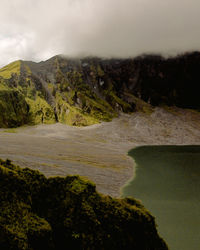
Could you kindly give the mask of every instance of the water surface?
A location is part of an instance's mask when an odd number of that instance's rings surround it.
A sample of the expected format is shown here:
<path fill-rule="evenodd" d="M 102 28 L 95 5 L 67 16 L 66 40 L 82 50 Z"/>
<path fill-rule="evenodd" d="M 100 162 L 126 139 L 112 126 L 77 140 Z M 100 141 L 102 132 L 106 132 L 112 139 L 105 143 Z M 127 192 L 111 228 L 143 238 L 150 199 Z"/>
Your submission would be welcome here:
<path fill-rule="evenodd" d="M 156 218 L 159 233 L 167 242 L 171 250 L 200 250 L 200 146 L 142 146 L 129 151 L 129 155 L 134 158 L 136 165 L 136 175 L 122 190 L 124 196 L 132 196 L 141 200 Z"/>

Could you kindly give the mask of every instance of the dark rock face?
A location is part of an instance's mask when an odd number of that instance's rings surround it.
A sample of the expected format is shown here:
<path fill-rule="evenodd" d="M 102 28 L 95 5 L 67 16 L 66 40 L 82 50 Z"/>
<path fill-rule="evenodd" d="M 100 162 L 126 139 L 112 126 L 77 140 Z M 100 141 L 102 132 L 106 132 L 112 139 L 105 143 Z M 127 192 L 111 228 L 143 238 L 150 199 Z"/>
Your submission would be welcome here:
<path fill-rule="evenodd" d="M 200 104 L 198 96 L 198 91 L 200 84 L 200 76 L 198 72 L 200 65 L 200 53 L 196 52 L 196 53 L 187 54 L 173 58 L 165 59 L 161 57 L 155 57 L 151 56 L 136 58 L 135 61 L 135 66 L 138 70 L 138 79 L 136 84 L 132 89 L 133 93 L 141 96 L 144 101 L 148 101 L 149 100 L 152 105 L 158 105 L 162 104 L 171 105 L 175 105 L 182 108 L 189 108 L 198 109 L 200 108 Z"/>
<path fill-rule="evenodd" d="M 107 60 L 96 58 L 75 59 L 73 60 L 58 56 L 37 65 L 38 69 L 37 71 L 43 78 L 47 77 L 50 82 L 53 78 L 55 84 L 61 82 L 62 77 L 61 75 L 59 80 L 57 69 L 59 68 L 66 78 L 73 86 L 77 84 L 79 79 L 82 83 L 89 86 L 92 91 L 96 93 L 98 97 L 102 98 L 108 102 L 114 108 L 118 109 L 119 105 L 112 103 L 113 99 L 117 102 L 113 95 L 116 95 L 121 101 L 130 104 L 121 106 L 121 110 L 125 112 L 134 111 L 134 104 L 131 100 L 130 94 L 134 95 L 155 106 L 163 104 L 170 105 L 175 105 L 179 107 L 199 109 L 200 103 L 198 100 L 198 90 L 200 82 L 199 70 L 200 66 L 200 52 L 195 52 L 178 56 L 174 58 L 170 58 L 166 59 L 160 56 L 152 55 L 148 55 L 130 59 L 113 59 Z M 79 74 L 76 78 L 72 76 L 75 72 Z M 57 68 L 55 68 L 55 60 L 57 64 Z M 128 99 L 127 93 L 130 95 Z M 56 73 L 57 75 L 55 80 Z"/>
<path fill-rule="evenodd" d="M 0 250 L 19 250 L 68 249 L 122 249 L 161 250 L 168 249 L 165 243 L 159 236 L 157 232 L 154 219 L 146 209 L 135 199 L 114 199 L 108 196 L 104 196 L 96 192 L 95 185 L 88 181 L 84 180 L 77 176 L 68 176 L 65 178 L 56 177 L 47 179 L 37 171 L 27 169 L 21 169 L 11 164 L 10 160 L 4 161 L 0 160 Z"/>

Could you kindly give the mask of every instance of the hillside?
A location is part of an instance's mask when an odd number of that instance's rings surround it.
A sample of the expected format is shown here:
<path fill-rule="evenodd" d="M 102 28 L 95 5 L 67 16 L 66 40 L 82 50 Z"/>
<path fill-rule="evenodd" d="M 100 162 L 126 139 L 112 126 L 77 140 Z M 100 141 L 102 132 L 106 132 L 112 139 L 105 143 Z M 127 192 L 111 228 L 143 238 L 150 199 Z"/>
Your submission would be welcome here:
<path fill-rule="evenodd" d="M 4 250 L 9 249 L 21 250 L 60 249 L 121 249 L 161 250 L 168 249 L 165 243 L 158 235 L 154 219 L 146 209 L 136 199 L 116 199 L 97 193 L 94 184 L 77 176 L 68 176 L 64 178 L 57 177 L 47 179 L 37 171 L 34 171 L 27 168 L 23 169 L 13 165 L 9 160 L 5 161 L 0 160 L 0 249 Z"/>
<path fill-rule="evenodd" d="M 198 70 L 200 66 L 200 52 L 195 52 L 172 58 L 165 59 L 160 56 L 147 55 L 131 59 L 107 59 L 93 58 L 73 59 L 60 56 L 56 56 L 46 61 L 38 63 L 27 61 L 16 61 L 0 69 L 0 127 L 15 127 L 26 124 L 54 123 L 58 121 L 69 125 L 84 126 L 94 124 L 103 121 L 109 121 L 114 117 L 118 116 L 121 112 L 128 113 L 139 111 L 147 113 L 151 113 L 155 106 L 174 106 L 199 110 L 200 106 L 198 95 L 199 75 Z"/>

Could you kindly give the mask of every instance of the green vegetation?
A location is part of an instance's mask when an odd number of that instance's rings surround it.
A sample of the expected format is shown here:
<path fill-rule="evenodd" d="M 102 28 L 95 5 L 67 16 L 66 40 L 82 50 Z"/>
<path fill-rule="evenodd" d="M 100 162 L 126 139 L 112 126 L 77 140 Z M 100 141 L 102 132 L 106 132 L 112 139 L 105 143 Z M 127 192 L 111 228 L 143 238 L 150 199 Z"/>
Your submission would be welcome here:
<path fill-rule="evenodd" d="M 124 101 L 116 95 L 116 93 L 112 90 L 108 90 L 104 92 L 106 96 L 106 98 L 113 107 L 115 107 L 115 109 L 122 109 L 120 110 L 127 113 L 132 111 L 133 110 L 131 105 L 128 103 Z"/>
<path fill-rule="evenodd" d="M 67 59 L 58 56 L 39 64 L 31 62 L 19 61 L 14 62 L 0 69 L 0 91 L 3 93 L 13 91 L 17 92 L 21 97 L 24 102 L 23 115 L 18 111 L 18 99 L 14 98 L 8 98 L 6 104 L 4 95 L 0 95 L 0 110 L 4 110 L 0 115 L 0 127 L 13 127 L 20 126 L 24 124 L 35 124 L 60 122 L 74 126 L 86 126 L 98 123 L 102 121 L 110 121 L 121 112 L 129 113 L 135 110 L 141 111 L 146 113 L 150 113 L 152 109 L 150 105 L 136 97 L 127 91 L 127 87 L 124 84 L 130 79 L 126 75 L 126 70 L 130 71 L 132 67 L 121 70 L 119 62 L 116 65 L 114 60 L 107 63 L 105 68 L 104 62 L 97 58 L 80 60 Z M 26 114 L 24 119 L 24 109 L 26 109 Z M 9 119 L 6 116 L 13 118 Z"/>
<path fill-rule="evenodd" d="M 139 111 L 147 114 L 151 114 L 153 111 L 154 110 L 152 106 L 146 102 L 139 98 L 129 93 L 125 93 L 128 97 L 132 99 L 132 100 L 135 104 L 136 108 L 135 106 L 136 111 Z"/>
<path fill-rule="evenodd" d="M 16 127 L 27 123 L 28 121 L 28 108 L 29 108 L 24 97 L 19 91 L 15 90 L 0 90 L 0 127 Z"/>
<path fill-rule="evenodd" d="M 0 78 L 0 91 L 3 90 L 8 90 L 9 89 L 4 80 L 5 79 Z"/>
<path fill-rule="evenodd" d="M 80 98 L 82 105 L 82 109 L 84 113 L 87 113 L 99 121 L 111 121 L 112 118 L 117 116 L 117 114 L 112 108 L 106 101 L 99 98 L 95 95 L 91 96 L 87 93 L 85 95 L 81 92 L 78 92 L 78 97 Z"/>
<path fill-rule="evenodd" d="M 78 126 L 84 126 L 97 123 L 103 121 L 109 121 L 114 117 L 118 116 L 120 112 L 129 113 L 136 111 L 151 114 L 154 110 L 153 106 L 161 106 L 187 108 L 199 111 L 198 79 L 199 75 L 198 71 L 200 63 L 200 53 L 195 52 L 173 58 L 165 59 L 157 55 L 149 55 L 130 59 L 109 59 L 91 58 L 73 59 L 57 56 L 43 62 L 37 63 L 25 61 L 16 61 L 0 69 L 0 91 L 5 90 L 12 90 L 20 92 L 28 102 L 28 106 L 32 113 L 27 117 L 31 117 L 31 124 L 44 122 L 50 123 L 56 121 Z M 46 118 L 44 112 L 44 105 L 48 110 Z M 43 105 L 41 100 L 38 100 L 37 95 L 43 100 Z M 16 126 L 16 124 L 4 125 L 5 126 Z M 173 108 L 169 108 L 173 113 Z M 2 120 L 1 113 L 0 114 L 0 120 Z"/>
<path fill-rule="evenodd" d="M 0 76 L 6 79 L 7 79 L 11 78 L 12 74 L 16 74 L 18 75 L 20 74 L 21 62 L 20 60 L 13 62 L 0 69 Z"/>
<path fill-rule="evenodd" d="M 4 133 L 17 133 L 17 130 L 12 128 L 10 129 L 3 130 Z"/>
<path fill-rule="evenodd" d="M 69 125 L 81 126 L 85 126 L 95 124 L 101 121 L 109 121 L 117 115 L 108 102 L 98 97 L 87 84 L 83 82 L 82 75 L 76 71 L 68 72 L 67 75 L 68 81 L 64 80 L 58 84 L 58 90 L 60 90 L 56 92 L 56 102 L 57 108 L 58 120 Z"/>
<path fill-rule="evenodd" d="M 6 66 L 0 70 L 0 89 L 1 93 L 7 91 L 8 92 L 16 91 L 24 102 L 26 109 L 26 120 L 20 121 L 21 115 L 17 113 L 15 107 L 18 107 L 18 99 L 9 99 L 9 97 L 5 103 L 6 98 L 1 94 L 0 97 L 0 110 L 5 110 L 0 115 L 0 127 L 14 127 L 22 125 L 25 123 L 29 124 L 52 123 L 57 121 L 75 126 L 86 126 L 98 123 L 101 121 L 110 121 L 113 117 L 117 116 L 117 112 L 113 109 L 109 103 L 103 99 L 98 97 L 83 79 L 83 73 L 75 69 L 64 74 L 59 66 L 58 58 L 55 65 L 56 69 L 55 78 L 56 76 L 56 85 L 49 81 L 44 84 L 44 81 L 35 76 L 32 76 L 31 68 L 23 62 L 23 64 L 19 61 L 13 63 Z M 93 65 L 94 73 L 94 81 L 95 79 L 95 75 L 103 76 L 103 72 L 99 64 L 96 69 Z M 5 116 L 18 117 L 18 121 L 13 120 L 6 121 Z"/>
<path fill-rule="evenodd" d="M 43 123 L 48 124 L 55 123 L 55 116 L 53 108 L 45 101 L 46 100 L 37 95 L 35 98 L 35 100 L 29 99 L 31 98 L 26 98 L 26 101 L 29 106 L 29 112 L 28 117 L 30 125 L 31 124 L 38 124 Z"/>
<path fill-rule="evenodd" d="M 157 250 L 168 249 L 163 240 L 157 234 L 154 218 L 150 214 L 137 200 L 131 198 L 117 199 L 102 195 L 97 192 L 94 184 L 89 181 L 76 176 L 68 176 L 64 178 L 56 177 L 47 179 L 41 173 L 26 168 L 22 169 L 14 165 L 8 160 L 4 161 L 0 160 L 0 250 L 6 250 L 10 249 L 19 250 L 27 250 L 60 249 L 126 249 Z"/>
<path fill-rule="evenodd" d="M 68 102 L 64 101 L 64 98 L 62 98 L 61 94 L 57 93 L 56 98 L 56 108 L 59 122 L 66 123 L 66 124 L 76 126 L 86 126 L 98 123 L 99 121 L 96 119 L 90 116 L 86 113 L 86 114 L 83 113 L 81 108 L 76 107 L 69 104 Z"/>

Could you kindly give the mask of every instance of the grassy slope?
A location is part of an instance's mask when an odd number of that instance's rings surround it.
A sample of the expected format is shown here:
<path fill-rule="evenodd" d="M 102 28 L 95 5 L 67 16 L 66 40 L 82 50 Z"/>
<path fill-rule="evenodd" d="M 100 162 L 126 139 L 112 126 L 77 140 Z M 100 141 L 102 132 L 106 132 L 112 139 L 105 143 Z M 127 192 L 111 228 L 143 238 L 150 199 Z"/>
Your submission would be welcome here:
<path fill-rule="evenodd" d="M 83 83 L 83 80 L 81 74 L 75 70 L 74 72 L 68 74 L 68 76 L 71 80 L 71 83 L 64 81 L 65 77 L 61 70 L 56 71 L 59 76 L 59 80 L 56 86 L 49 82 L 47 85 L 48 90 L 52 95 L 56 88 L 55 107 L 47 103 L 46 98 L 46 90 L 40 86 L 39 90 L 36 82 L 32 79 L 31 75 L 32 73 L 30 67 L 20 61 L 16 61 L 0 69 L 0 93 L 1 91 L 0 99 L 1 109 L 7 111 L 0 115 L 0 127 L 11 127 L 23 125 L 25 123 L 20 120 L 12 124 L 11 119 L 9 122 L 5 121 L 5 116 L 15 116 L 20 115 L 15 112 L 13 106 L 17 106 L 16 99 L 8 99 L 6 103 L 3 95 L 5 95 L 5 89 L 9 92 L 14 91 L 21 95 L 22 99 L 25 100 L 25 106 L 28 107 L 28 114 L 26 122 L 30 124 L 49 123 L 55 123 L 56 118 L 54 109 L 56 108 L 57 117 L 58 121 L 69 125 L 84 126 L 95 124 L 101 121 L 110 121 L 116 114 L 110 105 L 105 101 L 97 97 L 87 85 Z M 80 103 L 77 103 L 77 97 Z M 68 86 L 69 90 L 65 90 Z M 11 115 L 9 110 L 13 113 Z M 23 70 L 23 76 L 22 73 L 22 68 Z"/>
<path fill-rule="evenodd" d="M 54 123 L 56 122 L 54 112 L 52 108 L 44 99 L 37 95 L 36 96 L 34 99 L 26 98 L 26 101 L 29 106 L 29 112 L 28 117 L 30 125 L 31 124 L 38 124 L 42 123 L 49 124 Z"/>
<path fill-rule="evenodd" d="M 110 105 L 110 104 L 103 99 L 97 96 L 92 88 L 88 86 L 88 85 L 84 80 L 83 72 L 82 72 L 74 67 L 73 71 L 65 73 L 60 69 L 59 70 L 57 76 L 56 96 L 58 116 L 60 121 L 72 125 L 83 126 L 97 123 L 101 121 L 109 121 L 118 114 L 115 111 Z M 96 73 L 96 69 L 92 68 L 93 78 Z"/>
<path fill-rule="evenodd" d="M 136 110 L 148 113 L 152 112 L 151 106 L 133 95 L 124 91 L 121 87 L 121 82 L 123 82 L 125 76 L 121 76 L 122 72 L 111 63 L 108 68 L 103 65 L 101 61 L 97 61 L 94 59 L 85 59 L 86 68 L 83 63 L 64 59 L 60 57 L 56 57 L 39 64 L 29 63 L 21 61 L 14 62 L 0 69 L 0 91 L 5 90 L 14 90 L 19 92 L 23 97 L 28 106 L 28 115 L 27 124 L 52 123 L 58 121 L 69 125 L 84 126 L 95 124 L 104 121 L 111 121 L 112 118 L 118 116 L 119 112 L 129 113 Z M 14 100 L 8 104 L 11 106 L 16 105 Z M 2 106 L 6 106 L 5 101 L 1 99 Z M 17 126 L 22 125 L 23 123 L 18 122 Z M 8 126 L 7 123 L 4 123 L 4 127 Z M 15 124 L 9 126 L 16 126 Z"/>
<path fill-rule="evenodd" d="M 19 78 L 21 71 L 21 61 L 16 61 L 0 69 L 0 117 L 0 127 L 16 127 L 25 124 L 34 124 L 47 123 L 47 124 L 55 122 L 55 117 L 54 112 L 51 106 L 47 102 L 41 94 L 41 92 L 39 97 L 34 84 L 30 79 L 31 71 L 29 67 L 25 65 L 26 78 L 24 83 L 22 80 L 16 79 L 11 81 L 12 74 L 17 74 Z"/>
<path fill-rule="evenodd" d="M 167 249 L 167 247 L 162 239 L 158 236 L 155 224 L 154 219 L 144 207 L 139 202 L 134 199 L 114 199 L 108 196 L 104 196 L 96 192 L 94 184 L 77 176 L 68 176 L 63 178 L 56 177 L 47 179 L 40 173 L 26 168 L 22 169 L 11 164 L 9 160 L 5 161 L 0 160 L 0 245 L 0 249 L 4 250 L 8 249 L 23 250 L 58 249 L 62 250 L 67 248 L 72 249 L 125 249 L 158 250 Z"/>
<path fill-rule="evenodd" d="M 4 79 L 8 79 L 10 78 L 12 74 L 17 73 L 15 74 L 20 74 L 21 61 L 19 60 L 14 62 L 13 62 L 0 69 L 0 76 L 4 78 Z"/>

